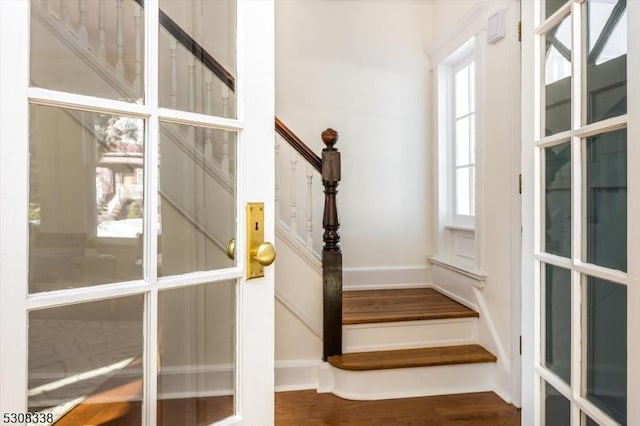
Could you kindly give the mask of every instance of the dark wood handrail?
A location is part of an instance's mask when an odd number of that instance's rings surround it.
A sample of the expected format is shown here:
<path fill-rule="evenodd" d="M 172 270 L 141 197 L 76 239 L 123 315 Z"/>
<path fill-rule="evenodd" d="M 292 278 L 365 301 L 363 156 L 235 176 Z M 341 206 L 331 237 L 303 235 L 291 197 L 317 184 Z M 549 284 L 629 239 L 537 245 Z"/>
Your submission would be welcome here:
<path fill-rule="evenodd" d="M 322 159 L 318 156 L 294 133 L 277 117 L 275 117 L 275 131 L 284 139 L 311 165 L 320 173 L 322 173 Z"/>
<path fill-rule="evenodd" d="M 163 11 L 159 9 L 159 23 L 164 28 L 184 47 L 193 55 L 207 68 L 223 82 L 231 91 L 235 91 L 235 77 L 228 71 L 207 51 L 170 17 Z M 143 8 L 144 8 L 144 0 L 133 0 Z"/>
<path fill-rule="evenodd" d="M 163 11 L 159 9 L 159 23 L 170 34 L 208 69 L 222 81 L 231 91 L 235 92 L 235 77 L 181 27 Z M 275 116 L 275 130 L 279 134 L 311 165 L 321 174 L 321 158 L 314 153 L 308 146 L 279 119 Z M 144 0 L 134 0 L 140 7 L 144 7 Z"/>

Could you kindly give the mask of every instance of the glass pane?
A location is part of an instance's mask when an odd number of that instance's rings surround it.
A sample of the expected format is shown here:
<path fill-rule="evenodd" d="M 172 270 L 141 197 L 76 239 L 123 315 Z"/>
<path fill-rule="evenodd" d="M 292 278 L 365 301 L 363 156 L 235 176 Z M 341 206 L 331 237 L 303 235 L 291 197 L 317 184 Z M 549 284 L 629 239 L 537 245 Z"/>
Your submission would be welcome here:
<path fill-rule="evenodd" d="M 586 367 L 586 397 L 602 410 L 621 424 L 626 424 L 627 386 L 627 292 L 625 286 L 588 276 L 587 284 L 586 309 L 587 346 Z"/>
<path fill-rule="evenodd" d="M 571 40 L 571 16 L 567 16 L 564 20 L 548 31 L 545 35 L 545 126 L 543 134 L 548 135 L 571 129 L 571 51 L 572 47 Z"/>
<path fill-rule="evenodd" d="M 475 124 L 475 114 L 470 115 L 470 128 L 469 132 L 470 136 L 470 163 L 475 164 L 475 153 L 476 147 L 475 142 L 475 135 L 476 131 Z"/>
<path fill-rule="evenodd" d="M 545 416 L 544 426 L 567 426 L 571 424 L 570 421 L 570 402 L 559 392 L 549 384 L 545 382 L 544 391 L 544 410 Z"/>
<path fill-rule="evenodd" d="M 587 261 L 594 264 L 624 271 L 627 269 L 627 162 L 626 145 L 627 133 L 626 128 L 618 131 L 597 135 L 586 140 L 587 160 L 587 171 L 586 175 L 587 183 L 586 193 L 587 209 Z"/>
<path fill-rule="evenodd" d="M 31 1 L 30 50 L 30 82 L 32 86 L 131 102 L 142 103 L 144 82 L 144 11 L 136 1 L 50 1 Z"/>
<path fill-rule="evenodd" d="M 585 415 L 582 416 L 584 416 L 583 425 L 586 426 L 599 426 L 598 423 L 593 420 L 589 417 Z"/>
<path fill-rule="evenodd" d="M 568 142 L 545 149 L 545 252 L 566 257 L 571 257 L 571 146 Z"/>
<path fill-rule="evenodd" d="M 207 425 L 234 414 L 235 372 L 235 308 L 236 302 L 235 281 L 227 281 L 161 292 L 159 296 L 159 337 L 158 410 L 158 425 Z"/>
<path fill-rule="evenodd" d="M 570 386 L 571 380 L 571 275 L 569 270 L 546 264 L 545 269 L 544 310 L 545 327 L 544 332 L 545 351 L 544 358 L 545 366 L 560 377 Z"/>
<path fill-rule="evenodd" d="M 455 210 L 457 215 L 471 215 L 470 196 L 470 191 L 469 184 L 470 180 L 469 175 L 470 169 L 466 167 L 456 169 L 456 206 Z"/>
<path fill-rule="evenodd" d="M 33 105 L 30 109 L 30 123 L 29 260 L 29 292 L 40 292 L 142 278 L 142 210 L 144 203 L 143 179 L 144 127 L 142 119 Z"/>
<path fill-rule="evenodd" d="M 455 143 L 456 149 L 455 162 L 456 166 L 467 165 L 470 163 L 470 116 L 456 120 L 456 128 Z"/>
<path fill-rule="evenodd" d="M 107 424 L 142 424 L 141 402 L 143 385 L 143 295 L 128 297 L 34 311 L 29 314 L 29 353 L 28 412 L 41 412 L 46 419 L 61 425 L 93 425 L 97 418 Z"/>
<path fill-rule="evenodd" d="M 545 3 L 545 18 L 548 18 L 561 7 L 568 2 L 566 1 L 568 0 L 545 0 L 544 5 Z"/>
<path fill-rule="evenodd" d="M 455 108 L 456 112 L 455 114 L 456 118 L 460 117 L 469 113 L 470 112 L 469 103 L 470 105 L 469 88 L 469 66 L 466 66 L 455 73 Z"/>
<path fill-rule="evenodd" d="M 236 264 L 225 255 L 225 248 L 228 241 L 235 237 L 236 223 L 236 176 L 235 169 L 236 147 L 236 133 L 227 131 L 166 123 L 160 123 L 160 191 L 159 195 L 161 232 L 158 248 L 159 258 L 158 264 L 160 276 L 231 267 Z"/>
<path fill-rule="evenodd" d="M 471 62 L 469 66 L 469 86 L 470 106 L 470 112 L 475 112 L 475 63 Z"/>
<path fill-rule="evenodd" d="M 587 86 L 587 123 L 590 123 L 627 113 L 627 77 L 626 73 L 627 47 L 627 25 L 626 0 L 589 0 L 586 5 L 587 15 L 587 25 L 588 51 L 585 56 L 586 60 Z"/>
<path fill-rule="evenodd" d="M 235 76 L 236 72 L 236 0 L 223 0 L 196 2 L 189 0 L 160 0 L 159 57 L 159 104 L 164 107 L 231 118 L 236 118 Z"/>

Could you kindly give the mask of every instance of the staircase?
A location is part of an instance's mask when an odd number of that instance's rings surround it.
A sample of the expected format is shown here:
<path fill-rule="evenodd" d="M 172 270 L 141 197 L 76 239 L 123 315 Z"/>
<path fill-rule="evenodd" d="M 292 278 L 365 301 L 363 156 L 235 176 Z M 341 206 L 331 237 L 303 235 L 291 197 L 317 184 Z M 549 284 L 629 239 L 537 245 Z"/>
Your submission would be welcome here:
<path fill-rule="evenodd" d="M 340 179 L 339 154 L 335 148 L 337 134 L 322 135 L 326 146 L 321 159 L 276 117 L 275 126 L 278 135 L 275 142 L 276 174 L 276 230 L 279 258 L 277 265 L 276 300 L 315 338 L 323 342 L 322 363 L 318 360 L 313 386 L 319 390 L 352 399 L 379 399 L 495 390 L 495 382 L 497 357 L 478 344 L 479 313 L 432 288 L 426 283 L 418 283 L 420 288 L 353 291 L 342 292 L 342 256 L 339 244 L 339 228 L 336 201 L 337 186 Z M 33 0 L 36 15 L 45 27 L 67 42 L 78 55 L 105 76 L 105 82 L 127 98 L 135 98 L 135 71 L 127 81 L 123 70 L 109 64 L 89 42 L 97 37 L 91 34 L 78 38 L 67 22 L 53 14 L 47 4 Z M 190 93 L 188 103 L 197 103 L 224 111 L 235 84 L 233 76 L 165 14 L 160 14 L 163 36 L 173 36 L 172 53 L 179 42 L 199 60 L 209 89 L 214 78 L 226 87 L 220 100 L 213 99 L 211 89 L 202 94 Z M 195 164 L 204 170 L 210 180 L 232 196 L 231 176 L 233 161 L 225 144 L 218 154 L 207 147 L 206 133 L 195 145 L 177 129 L 165 129 L 165 134 L 173 143 L 177 155 L 203 159 Z M 184 215 L 185 219 L 195 223 L 198 215 L 185 207 L 179 190 L 168 190 L 162 197 Z M 194 86 L 193 58 L 186 58 L 183 64 L 178 60 L 172 64 L 173 69 L 183 67 L 188 70 L 171 76 L 170 81 L 190 80 L 189 86 Z M 203 223 L 201 231 L 207 235 L 215 234 L 215 229 Z M 323 209 L 321 189 L 314 180 L 324 183 L 325 201 Z M 171 99 L 179 98 L 175 84 L 171 84 Z M 223 239 L 211 237 L 219 248 L 223 250 Z M 323 229 L 314 225 L 322 215 Z M 130 34 L 140 34 L 136 26 Z"/>
<path fill-rule="evenodd" d="M 477 322 L 479 314 L 431 288 L 352 291 L 343 293 L 343 326 L 344 354 L 329 357 L 332 392 L 342 397 L 352 399 L 379 399 L 485 391 L 492 390 L 492 376 L 497 358 L 477 343 Z"/>

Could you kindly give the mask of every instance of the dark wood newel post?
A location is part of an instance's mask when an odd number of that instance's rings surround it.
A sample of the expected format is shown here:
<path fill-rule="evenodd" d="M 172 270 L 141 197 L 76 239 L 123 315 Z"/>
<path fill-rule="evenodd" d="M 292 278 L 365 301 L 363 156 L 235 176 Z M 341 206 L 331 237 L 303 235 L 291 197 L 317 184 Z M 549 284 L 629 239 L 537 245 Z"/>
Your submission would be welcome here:
<path fill-rule="evenodd" d="M 340 247 L 339 225 L 336 201 L 337 187 L 341 178 L 340 154 L 334 146 L 338 139 L 338 133 L 332 129 L 326 129 L 322 134 L 322 139 L 326 146 L 322 152 L 322 180 L 324 188 L 325 198 L 323 221 L 324 232 L 323 236 L 324 246 L 322 252 L 323 282 L 323 313 L 324 317 L 323 326 L 323 360 L 327 361 L 328 357 L 342 354 L 342 253 Z"/>

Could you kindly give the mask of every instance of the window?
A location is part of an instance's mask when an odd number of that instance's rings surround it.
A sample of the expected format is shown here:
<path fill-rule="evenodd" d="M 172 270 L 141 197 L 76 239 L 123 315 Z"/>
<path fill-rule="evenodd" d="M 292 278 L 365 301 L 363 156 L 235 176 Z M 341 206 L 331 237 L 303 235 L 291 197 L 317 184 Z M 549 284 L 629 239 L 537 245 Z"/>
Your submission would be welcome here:
<path fill-rule="evenodd" d="M 475 210 L 474 202 L 475 164 L 475 100 L 474 92 L 475 64 L 470 56 L 454 67 L 453 82 L 453 90 L 454 112 L 452 121 L 452 145 L 453 159 L 452 166 L 455 197 L 451 197 L 453 202 L 454 222 L 460 222 L 464 220 L 458 218 L 470 218 L 474 216 Z"/>
<path fill-rule="evenodd" d="M 437 101 L 438 177 L 439 243 L 436 258 L 471 271 L 478 271 L 477 259 L 475 221 L 476 211 L 476 150 L 477 142 L 476 117 L 477 113 L 476 102 L 476 67 L 475 36 L 456 49 L 437 65 Z"/>

